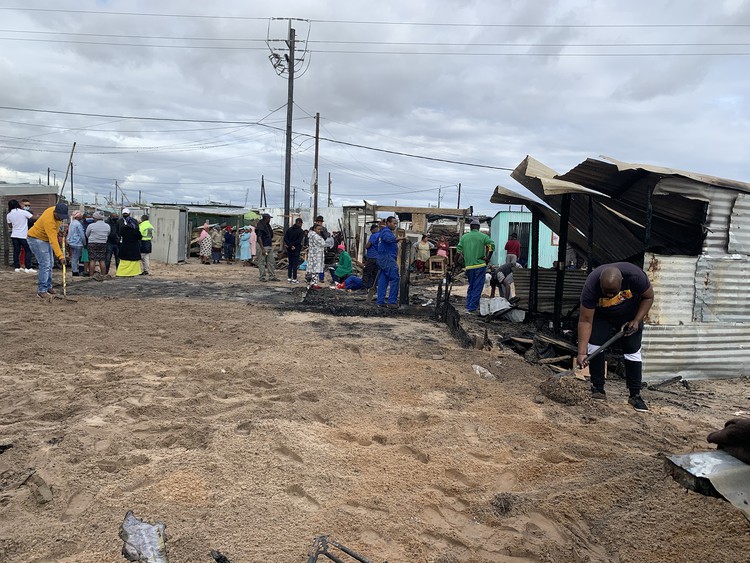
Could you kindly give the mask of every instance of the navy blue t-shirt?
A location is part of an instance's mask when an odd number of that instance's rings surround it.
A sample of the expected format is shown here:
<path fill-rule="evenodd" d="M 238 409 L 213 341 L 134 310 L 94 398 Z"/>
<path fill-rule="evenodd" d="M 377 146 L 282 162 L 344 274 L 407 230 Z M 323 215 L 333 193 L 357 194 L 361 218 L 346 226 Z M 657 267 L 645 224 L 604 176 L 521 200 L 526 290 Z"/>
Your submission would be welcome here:
<path fill-rule="evenodd" d="M 641 295 L 651 287 L 648 277 L 642 269 L 632 264 L 624 262 L 605 264 L 593 270 L 587 278 L 581 294 L 581 306 L 591 309 L 595 309 L 596 313 L 613 317 L 624 315 L 635 314 Z M 623 277 L 620 292 L 610 299 L 601 292 L 600 279 L 603 271 L 607 268 L 612 266 L 619 269 Z"/>

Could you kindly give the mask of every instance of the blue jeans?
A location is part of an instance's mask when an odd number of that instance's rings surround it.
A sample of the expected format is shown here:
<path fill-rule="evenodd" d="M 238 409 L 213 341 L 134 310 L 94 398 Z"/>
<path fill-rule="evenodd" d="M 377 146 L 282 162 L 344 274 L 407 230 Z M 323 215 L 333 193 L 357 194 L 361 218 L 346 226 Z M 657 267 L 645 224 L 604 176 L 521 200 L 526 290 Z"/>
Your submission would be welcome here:
<path fill-rule="evenodd" d="M 79 265 L 83 250 L 83 246 L 70 245 L 71 263 L 71 268 L 72 272 L 78 274 L 79 272 Z"/>
<path fill-rule="evenodd" d="M 469 285 L 467 292 L 466 305 L 466 309 L 469 311 L 474 311 L 478 309 L 481 295 L 485 281 L 486 266 L 484 267 L 474 268 L 466 270 L 466 274 Z"/>
<path fill-rule="evenodd" d="M 386 292 L 388 292 L 388 304 L 397 304 L 398 300 L 399 286 L 399 272 L 396 260 L 391 260 L 384 265 L 379 264 L 379 271 L 377 287 L 377 301 L 378 305 L 384 305 L 386 298 Z"/>
<path fill-rule="evenodd" d="M 28 237 L 27 241 L 38 263 L 38 293 L 45 293 L 52 288 L 52 268 L 54 264 L 54 256 L 51 244 L 33 237 Z"/>

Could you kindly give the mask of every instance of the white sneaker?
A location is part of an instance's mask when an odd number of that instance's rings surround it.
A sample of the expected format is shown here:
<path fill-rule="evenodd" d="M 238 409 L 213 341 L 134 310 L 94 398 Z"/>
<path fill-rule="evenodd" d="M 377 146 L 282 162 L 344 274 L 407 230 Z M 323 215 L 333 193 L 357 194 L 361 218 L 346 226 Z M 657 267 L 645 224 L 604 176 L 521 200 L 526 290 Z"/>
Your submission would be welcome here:
<path fill-rule="evenodd" d="M 297 284 L 300 282 L 296 279 L 292 279 L 291 282 L 293 284 Z"/>
<path fill-rule="evenodd" d="M 288 278 L 288 283 L 292 283 L 292 278 Z"/>
<path fill-rule="evenodd" d="M 15 268 L 14 272 L 15 271 L 17 273 L 23 272 L 25 270 L 21 268 Z"/>
<path fill-rule="evenodd" d="M 37 273 L 37 270 L 36 270 L 32 268 L 28 268 L 30 269 L 25 269 L 25 272 L 28 273 Z"/>

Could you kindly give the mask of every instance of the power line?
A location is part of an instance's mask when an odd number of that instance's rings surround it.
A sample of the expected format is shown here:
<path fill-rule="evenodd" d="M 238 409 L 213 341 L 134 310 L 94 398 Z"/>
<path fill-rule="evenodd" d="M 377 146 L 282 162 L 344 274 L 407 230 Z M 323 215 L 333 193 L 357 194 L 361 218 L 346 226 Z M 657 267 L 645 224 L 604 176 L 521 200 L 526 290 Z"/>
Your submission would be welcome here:
<path fill-rule="evenodd" d="M 34 112 L 49 114 L 55 114 L 122 119 L 154 121 L 227 124 L 244 125 L 254 125 L 283 132 L 284 129 L 255 121 L 234 121 L 191 119 L 165 118 L 130 116 L 119 116 L 108 114 L 102 114 L 46 110 L 41 109 L 0 106 L 0 109 Z M 332 143 L 401 156 L 445 163 L 488 169 L 511 171 L 515 168 L 494 166 L 419 155 L 342 141 L 324 137 L 319 139 Z M 315 136 L 305 133 L 294 133 L 301 136 L 313 137 Z M 30 148 L 25 150 L 40 152 L 46 151 Z M 87 153 L 91 154 L 112 154 L 110 153 Z M 3 146 L 2 148 L 18 148 Z M 48 151 L 52 152 L 63 152 L 61 151 Z M 178 149 L 172 152 L 179 152 Z"/>
<path fill-rule="evenodd" d="M 443 47 L 546 47 L 551 48 L 574 47 L 678 47 L 712 47 L 749 46 L 750 43 L 724 42 L 692 42 L 586 43 L 533 43 L 505 42 L 458 42 L 436 41 L 402 41 L 334 40 L 324 39 L 310 40 L 300 39 L 298 43 L 329 45 L 366 45 L 389 46 L 420 46 Z M 265 43 L 267 39 L 257 38 L 221 37 L 205 37 L 146 35 L 114 34 L 71 32 L 28 30 L 0 29 L 0 33 L 11 33 L 39 35 L 58 35 L 74 37 L 92 37 L 126 39 L 170 40 L 188 41 Z M 124 43 L 102 43 L 98 42 L 91 44 L 131 45 Z M 31 39 L 9 37 L 0 39 L 13 40 L 29 40 Z M 141 46 L 170 46 L 168 45 L 150 45 L 138 43 L 132 45 Z M 71 42 L 73 41 L 57 40 L 61 42 Z M 193 48 L 202 48 L 199 46 L 189 46 Z"/>
<path fill-rule="evenodd" d="M 633 28 L 738 28 L 750 27 L 750 24 L 704 23 L 680 23 L 614 24 L 545 24 L 523 23 L 506 24 L 494 23 L 429 22 L 418 22 L 371 20 L 349 20 L 311 19 L 306 21 L 313 23 L 355 25 L 375 25 L 398 26 L 433 27 L 486 28 L 536 28 L 559 29 L 582 28 L 599 28 L 603 29 L 614 28 L 626 29 Z M 58 9 L 48 8 L 7 7 L 0 7 L 0 10 L 53 13 L 84 14 L 103 16 L 169 17 L 173 18 L 253 21 L 288 20 L 289 18 L 238 16 L 225 16 L 197 14 L 127 12 Z M 300 18 L 291 18 L 295 20 Z"/>

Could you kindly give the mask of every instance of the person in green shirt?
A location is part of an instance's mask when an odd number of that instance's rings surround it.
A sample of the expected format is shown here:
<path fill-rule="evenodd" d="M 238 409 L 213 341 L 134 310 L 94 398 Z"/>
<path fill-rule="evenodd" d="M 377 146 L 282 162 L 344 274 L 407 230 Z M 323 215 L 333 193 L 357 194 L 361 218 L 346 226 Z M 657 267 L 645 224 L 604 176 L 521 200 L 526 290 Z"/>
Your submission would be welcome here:
<path fill-rule="evenodd" d="M 456 248 L 456 252 L 462 256 L 469 286 L 467 291 L 466 306 L 466 314 L 472 314 L 479 308 L 479 302 L 484 284 L 487 265 L 495 249 L 495 243 L 491 238 L 480 231 L 480 221 L 476 219 L 470 223 L 470 232 L 462 236 Z"/>
<path fill-rule="evenodd" d="M 332 279 L 334 283 L 343 282 L 347 277 L 351 275 L 353 271 L 352 262 L 352 258 L 346 250 L 344 244 L 341 244 L 337 247 L 339 251 L 337 268 L 330 268 Z"/>

